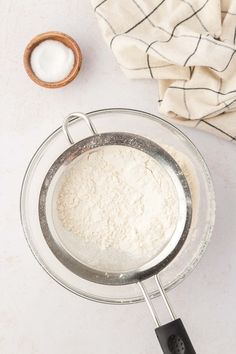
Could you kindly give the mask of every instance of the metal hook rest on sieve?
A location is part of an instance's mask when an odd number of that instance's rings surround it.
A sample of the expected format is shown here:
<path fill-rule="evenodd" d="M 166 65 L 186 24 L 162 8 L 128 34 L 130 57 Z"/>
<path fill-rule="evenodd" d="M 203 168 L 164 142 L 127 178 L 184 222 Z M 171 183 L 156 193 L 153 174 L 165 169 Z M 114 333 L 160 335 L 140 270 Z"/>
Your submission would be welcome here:
<path fill-rule="evenodd" d="M 83 119 L 87 124 L 93 134 L 94 135 L 98 134 L 98 133 L 95 127 L 90 118 L 86 115 L 80 112 L 74 112 L 67 116 L 64 120 L 62 126 L 63 131 L 70 144 L 72 145 L 75 143 L 69 131 L 68 126 L 70 122 L 76 119 Z"/>

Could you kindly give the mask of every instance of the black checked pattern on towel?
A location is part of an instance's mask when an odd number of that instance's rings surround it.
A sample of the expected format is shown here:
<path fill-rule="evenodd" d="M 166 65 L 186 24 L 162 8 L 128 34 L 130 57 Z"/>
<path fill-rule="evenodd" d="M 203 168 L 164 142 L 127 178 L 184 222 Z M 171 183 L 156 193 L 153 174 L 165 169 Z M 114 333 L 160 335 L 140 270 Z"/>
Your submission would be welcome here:
<path fill-rule="evenodd" d="M 205 43 L 209 43 L 213 51 L 217 48 L 225 51 L 224 58 L 225 62 L 219 67 L 208 66 L 208 68 L 217 75 L 223 75 L 229 67 L 236 53 L 236 49 L 234 46 L 236 39 L 236 21 L 231 45 L 229 40 L 224 42 L 219 40 L 216 35 L 210 35 L 209 27 L 205 16 L 201 16 L 207 5 L 214 0 L 197 1 L 179 0 L 179 3 L 184 3 L 188 9 L 187 16 L 181 19 L 173 26 L 172 31 L 167 25 L 166 29 L 162 22 L 157 25 L 156 16 L 162 9 L 164 5 L 173 0 L 166 0 L 158 1 L 153 7 L 144 6 L 145 1 L 135 0 L 125 0 L 128 7 L 131 5 L 135 6 L 139 14 L 140 19 L 134 23 L 135 16 L 128 21 L 129 26 L 123 30 L 117 29 L 109 13 L 105 8 L 113 7 L 119 0 L 104 0 L 99 2 L 91 0 L 95 2 L 94 10 L 99 18 L 106 23 L 112 33 L 109 38 L 110 47 L 115 52 L 114 48 L 115 42 L 120 38 L 124 38 L 140 44 L 136 44 L 143 47 L 143 51 L 146 56 L 146 66 L 144 61 L 140 67 L 136 65 L 126 65 L 122 62 L 118 63 L 125 72 L 143 72 L 143 77 L 147 78 L 148 72 L 150 78 L 158 79 L 162 70 L 167 70 L 176 66 L 172 58 L 166 55 L 163 45 L 173 41 L 184 39 L 195 40 L 195 48 L 190 49 L 183 62 L 177 64 L 189 70 L 190 79 L 194 73 L 194 61 L 199 54 L 199 48 Z M 191 87 L 189 81 L 184 79 L 184 84 L 180 85 L 169 85 L 168 90 L 183 90 L 183 104 L 185 108 L 185 117 L 191 119 L 192 115 L 189 103 L 189 99 L 186 93 L 192 91 L 197 93 L 205 91 L 216 96 L 216 101 L 215 108 L 208 113 L 201 116 L 197 125 L 201 123 L 208 125 L 222 133 L 227 137 L 235 141 L 235 136 L 230 134 L 228 130 L 224 130 L 220 127 L 204 119 L 224 112 L 229 109 L 236 106 L 236 99 L 232 98 L 226 99 L 227 95 L 236 94 L 236 90 L 230 90 L 225 92 L 222 90 L 223 78 L 219 76 L 217 85 L 217 89 L 210 87 Z M 148 42 L 147 37 L 138 35 L 140 30 L 147 23 L 152 29 L 160 31 L 169 36 L 163 40 L 160 36 Z M 185 33 L 177 32 L 178 28 L 184 24 L 193 21 L 195 18 L 203 32 L 198 34 L 189 32 Z M 228 15 L 235 16 L 235 12 L 222 10 L 218 12 L 224 16 Z M 158 56 L 162 64 L 157 64 L 152 55 Z M 157 102 L 161 104 L 165 101 L 165 97 L 161 97 Z"/>
<path fill-rule="evenodd" d="M 147 18 L 150 24 L 154 27 L 155 27 L 155 25 L 151 20 L 149 17 L 151 16 L 147 16 L 144 11 L 141 7 L 137 2 L 136 0 L 132 0 L 142 13 L 145 17 L 146 18 Z"/>
<path fill-rule="evenodd" d="M 200 33 L 199 38 L 197 42 L 196 48 L 194 50 L 188 57 L 184 63 L 184 66 L 186 66 L 191 57 L 195 54 L 198 48 L 201 41 L 201 39 L 202 35 Z"/>
<path fill-rule="evenodd" d="M 203 23 L 199 16 L 198 15 L 197 13 L 196 16 L 196 17 L 203 28 L 206 32 L 210 32 L 209 31 Z M 195 13 L 195 10 L 192 4 L 186 0 L 181 0 L 184 2 L 189 5 L 194 13 Z"/>
<path fill-rule="evenodd" d="M 233 42 L 235 45 L 236 37 L 236 28 L 235 26 L 234 37 Z"/>
<path fill-rule="evenodd" d="M 142 18 L 142 20 L 141 20 L 132 27 L 130 28 L 126 31 L 125 30 L 125 34 L 129 33 L 130 32 L 141 24 L 148 19 L 149 19 L 150 16 L 159 9 L 161 5 L 166 1 L 164 0 L 162 0 L 154 9 Z M 135 3 L 136 5 L 136 2 Z"/>

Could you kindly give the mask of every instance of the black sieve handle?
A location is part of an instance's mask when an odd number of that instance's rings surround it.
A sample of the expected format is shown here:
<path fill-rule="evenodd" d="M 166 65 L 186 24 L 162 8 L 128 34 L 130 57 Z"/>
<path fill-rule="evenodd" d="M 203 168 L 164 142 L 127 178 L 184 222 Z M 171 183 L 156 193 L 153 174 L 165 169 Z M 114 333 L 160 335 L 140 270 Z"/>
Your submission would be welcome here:
<path fill-rule="evenodd" d="M 173 321 L 159 327 L 155 329 L 156 334 L 164 354 L 196 354 L 196 351 L 194 349 L 186 330 L 180 318 Z"/>

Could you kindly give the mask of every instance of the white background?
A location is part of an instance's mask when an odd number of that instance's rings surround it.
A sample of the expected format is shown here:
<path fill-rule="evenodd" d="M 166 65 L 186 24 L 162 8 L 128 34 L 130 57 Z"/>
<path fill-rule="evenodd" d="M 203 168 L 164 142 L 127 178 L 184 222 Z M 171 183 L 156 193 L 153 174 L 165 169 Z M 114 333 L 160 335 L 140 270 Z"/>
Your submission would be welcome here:
<path fill-rule="evenodd" d="M 21 0 L 0 0 L 0 173 L 1 180 L 0 194 L 0 354 L 151 354 L 162 353 L 153 332 L 153 323 L 145 304 L 129 306 L 111 306 L 93 303 L 80 298 L 65 290 L 56 283 L 42 270 L 33 257 L 25 241 L 19 219 L 19 195 L 22 178 L 30 158 L 38 146 L 49 133 L 60 125 L 64 116 L 75 110 L 86 111 L 109 107 L 124 107 L 140 109 L 157 114 L 157 86 L 155 81 L 130 81 L 124 77 L 101 36 L 89 1 L 83 0 Z M 217 211 L 216 220 L 212 241 L 201 263 L 188 279 L 169 294 L 176 311 L 183 319 L 187 325 L 198 354 L 234 354 L 236 349 L 236 283 L 236 146 L 205 133 L 185 129 L 205 157 L 212 174 L 216 192 Z M 84 60 L 81 72 L 75 81 L 63 89 L 49 90 L 38 87 L 27 77 L 22 64 L 23 51 L 27 43 L 34 35 L 49 30 L 58 30 L 67 33 L 75 38 L 81 47 Z"/>

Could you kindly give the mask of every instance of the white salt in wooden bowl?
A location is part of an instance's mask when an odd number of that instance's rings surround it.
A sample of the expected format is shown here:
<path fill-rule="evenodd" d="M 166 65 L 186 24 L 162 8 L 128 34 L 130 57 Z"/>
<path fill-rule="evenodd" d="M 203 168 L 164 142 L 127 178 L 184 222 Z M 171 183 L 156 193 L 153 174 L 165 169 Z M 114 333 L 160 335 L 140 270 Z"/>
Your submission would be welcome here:
<path fill-rule="evenodd" d="M 30 78 L 37 84 L 43 87 L 48 88 L 59 88 L 64 86 L 70 83 L 76 77 L 80 70 L 82 62 L 82 56 L 81 51 L 76 41 L 72 38 L 66 34 L 59 32 L 52 31 L 44 33 L 38 35 L 31 40 L 27 46 L 24 53 L 24 66 L 27 73 Z M 49 82 L 41 80 L 35 73 L 32 68 L 31 63 L 31 55 L 34 49 L 41 43 L 47 40 L 53 40 L 58 41 L 62 43 L 73 51 L 74 57 L 74 64 L 72 69 L 68 75 L 62 80 L 54 82 Z"/>

